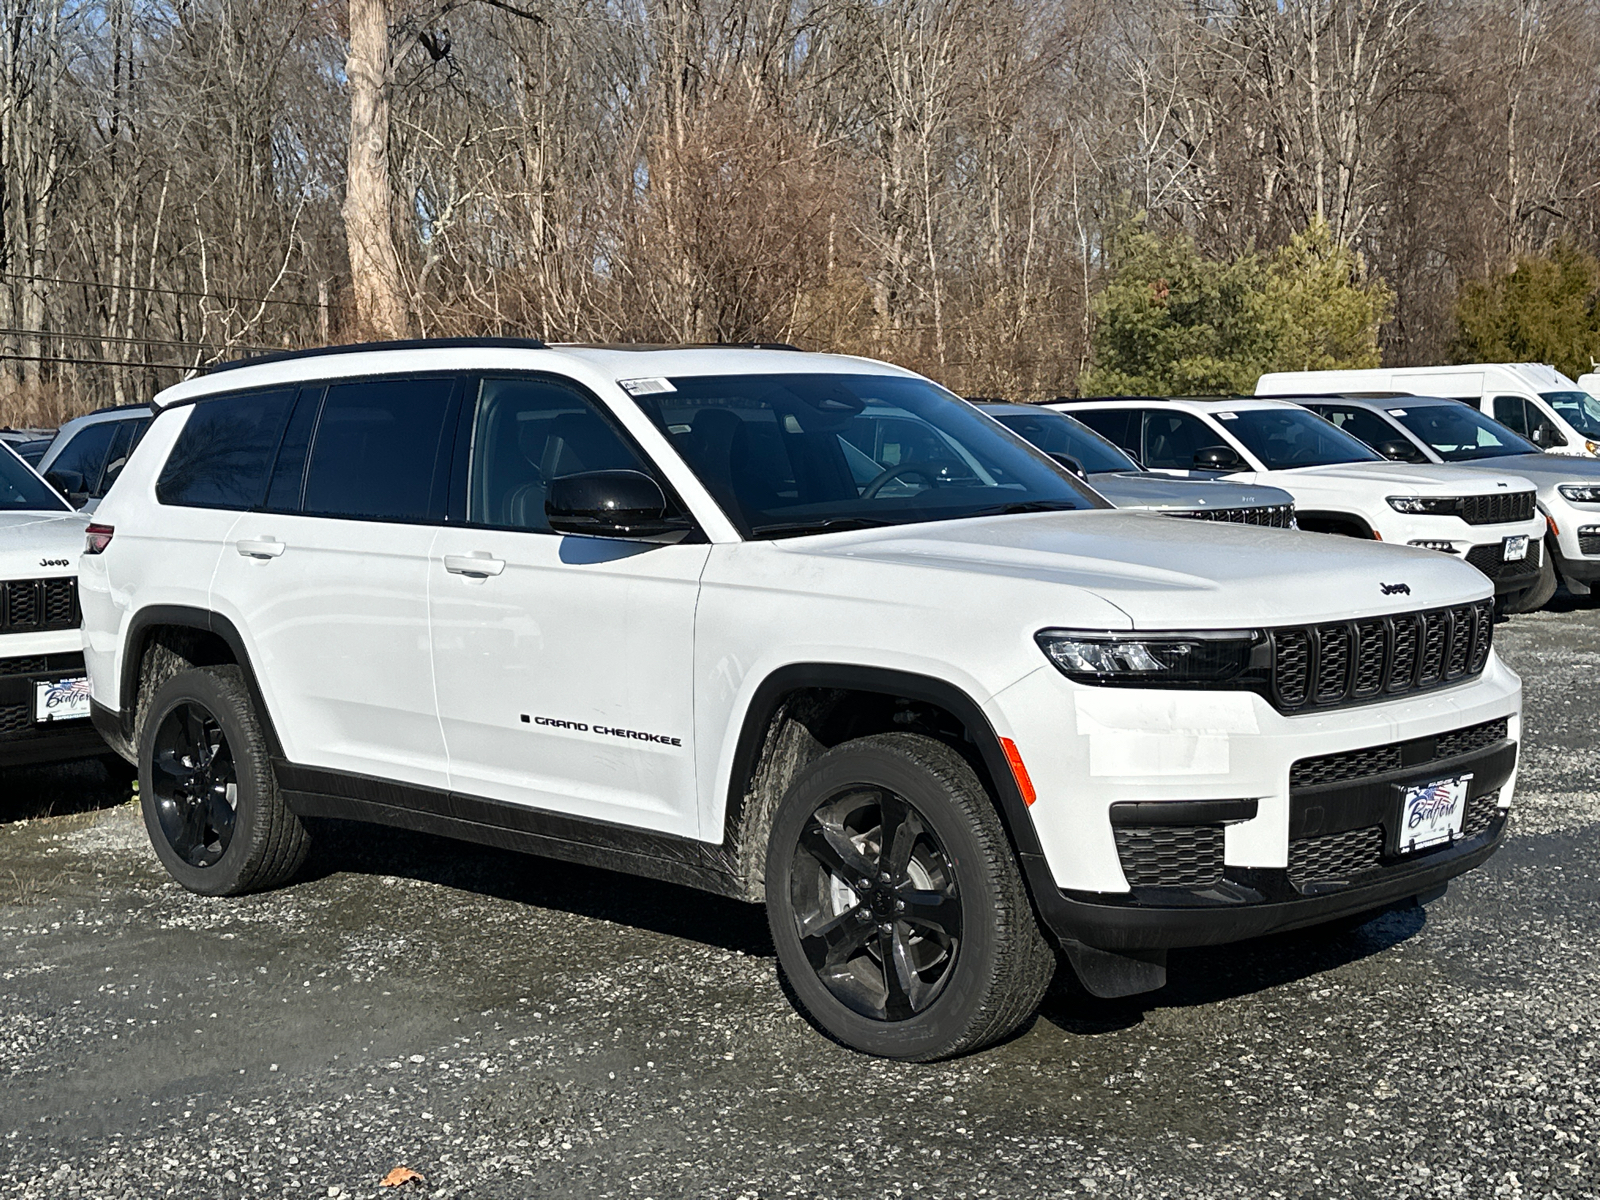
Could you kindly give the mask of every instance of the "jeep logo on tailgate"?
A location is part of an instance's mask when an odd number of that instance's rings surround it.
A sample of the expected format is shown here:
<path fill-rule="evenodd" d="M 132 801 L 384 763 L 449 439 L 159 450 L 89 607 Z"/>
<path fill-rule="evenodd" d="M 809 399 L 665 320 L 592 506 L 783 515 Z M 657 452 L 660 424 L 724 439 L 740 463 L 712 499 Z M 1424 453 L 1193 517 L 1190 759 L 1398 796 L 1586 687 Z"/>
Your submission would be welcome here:
<path fill-rule="evenodd" d="M 1408 596 L 1412 593 L 1408 584 L 1404 583 L 1389 584 L 1379 582 L 1383 595 L 1403 594 Z"/>

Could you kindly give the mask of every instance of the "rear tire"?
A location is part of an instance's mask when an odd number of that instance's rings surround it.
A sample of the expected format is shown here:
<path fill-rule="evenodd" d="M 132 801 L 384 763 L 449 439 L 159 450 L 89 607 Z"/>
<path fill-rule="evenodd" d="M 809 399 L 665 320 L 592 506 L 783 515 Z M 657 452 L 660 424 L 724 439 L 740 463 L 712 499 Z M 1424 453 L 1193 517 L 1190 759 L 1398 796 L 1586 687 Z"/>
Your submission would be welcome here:
<path fill-rule="evenodd" d="M 1501 610 L 1508 614 L 1520 614 L 1533 612 L 1544 607 L 1554 595 L 1558 584 L 1558 578 L 1552 555 L 1546 545 L 1538 581 L 1530 587 L 1508 595 L 1501 603 Z"/>
<path fill-rule="evenodd" d="M 872 1055 L 925 1062 L 970 1052 L 1012 1034 L 1033 1016 L 1053 977 L 1056 956 L 1040 931 L 993 801 L 965 760 L 950 747 L 927 737 L 895 733 L 862 738 L 833 748 L 803 771 L 776 811 L 765 867 L 768 913 L 780 966 L 805 1014 L 837 1041 Z"/>
<path fill-rule="evenodd" d="M 156 854 L 170 874 L 188 890 L 207 895 L 233 895 L 275 887 L 289 880 L 303 863 L 310 847 L 307 831 L 279 796 L 267 744 L 240 669 L 234 665 L 185 670 L 166 681 L 155 692 L 143 721 L 139 751 L 141 809 Z"/>

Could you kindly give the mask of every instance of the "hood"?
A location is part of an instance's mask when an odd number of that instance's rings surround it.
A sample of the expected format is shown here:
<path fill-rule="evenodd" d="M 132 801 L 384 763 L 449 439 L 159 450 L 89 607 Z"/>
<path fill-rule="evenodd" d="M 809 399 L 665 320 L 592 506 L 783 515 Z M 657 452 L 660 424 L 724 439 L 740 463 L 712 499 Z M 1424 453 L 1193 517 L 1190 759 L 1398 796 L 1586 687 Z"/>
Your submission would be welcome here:
<path fill-rule="evenodd" d="M 1089 476 L 1089 484 L 1119 508 L 1182 509 L 1256 507 L 1287 505 L 1293 502 L 1289 493 L 1275 487 L 1246 485 L 1235 483 L 1182 479 L 1151 472 L 1106 472 Z"/>
<path fill-rule="evenodd" d="M 1600 482 L 1600 460 L 1569 455 L 1529 453 L 1451 464 L 1451 468 L 1486 473 L 1512 474 L 1530 480 L 1542 490 L 1560 483 L 1574 483 L 1591 484 Z"/>
<path fill-rule="evenodd" d="M 75 512 L 22 511 L 18 512 L 0 512 L 0 579 L 43 578 L 76 574 L 78 558 L 83 549 L 86 518 Z"/>
<path fill-rule="evenodd" d="M 1374 483 L 1424 496 L 1492 494 L 1497 491 L 1528 491 L 1530 481 L 1507 468 L 1463 473 L 1457 464 L 1402 464 L 1386 462 L 1354 463 L 1287 469 L 1280 473 L 1289 478 L 1301 477 Z"/>
<path fill-rule="evenodd" d="M 1059 590 L 1062 624 L 1070 623 L 1069 591 L 1088 592 L 1125 613 L 1135 629 L 1247 628 L 1339 620 L 1473 602 L 1492 594 L 1488 578 L 1460 560 L 1431 551 L 1328 535 L 1217 523 L 1172 520 L 1155 513 L 1095 510 L 971 519 L 795 539 L 781 544 L 791 552 L 986 578 L 998 586 L 987 589 L 982 602 L 1048 614 L 1052 602 L 1041 591 Z M 943 592 L 975 599 L 975 592 L 954 578 Z"/>

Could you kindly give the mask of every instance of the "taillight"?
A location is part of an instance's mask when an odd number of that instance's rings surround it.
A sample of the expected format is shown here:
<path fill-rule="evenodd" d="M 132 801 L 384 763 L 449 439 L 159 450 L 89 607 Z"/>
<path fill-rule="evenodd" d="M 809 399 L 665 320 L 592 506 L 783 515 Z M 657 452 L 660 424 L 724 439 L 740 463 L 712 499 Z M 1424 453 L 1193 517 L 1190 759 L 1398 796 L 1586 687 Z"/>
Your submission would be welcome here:
<path fill-rule="evenodd" d="M 113 526 L 90 523 L 85 530 L 86 539 L 84 551 L 85 555 L 94 555 L 102 553 L 111 542 L 114 532 Z"/>

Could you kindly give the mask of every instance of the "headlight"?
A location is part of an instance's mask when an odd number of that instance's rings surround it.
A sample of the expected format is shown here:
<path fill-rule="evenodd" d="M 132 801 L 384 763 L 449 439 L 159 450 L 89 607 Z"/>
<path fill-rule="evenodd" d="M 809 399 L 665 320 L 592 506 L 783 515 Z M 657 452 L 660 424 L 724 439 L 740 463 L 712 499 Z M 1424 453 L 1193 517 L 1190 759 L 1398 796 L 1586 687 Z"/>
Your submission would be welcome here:
<path fill-rule="evenodd" d="M 1584 444 L 1588 452 L 1593 455 L 1600 455 L 1600 444 L 1592 440 L 1586 440 Z"/>
<path fill-rule="evenodd" d="M 1600 484 L 1589 485 L 1579 484 L 1563 484 L 1558 486 L 1559 493 L 1569 501 L 1580 503 L 1600 503 Z"/>
<path fill-rule="evenodd" d="M 1412 515 L 1456 515 L 1459 511 L 1457 499 L 1452 497 L 1388 497 L 1387 502 L 1397 512 Z"/>
<path fill-rule="evenodd" d="M 1239 677 L 1250 667 L 1254 650 L 1266 642 L 1259 630 L 1141 634 L 1104 634 L 1047 628 L 1036 635 L 1038 645 L 1063 674 L 1080 682 L 1170 684 L 1222 683 Z"/>

